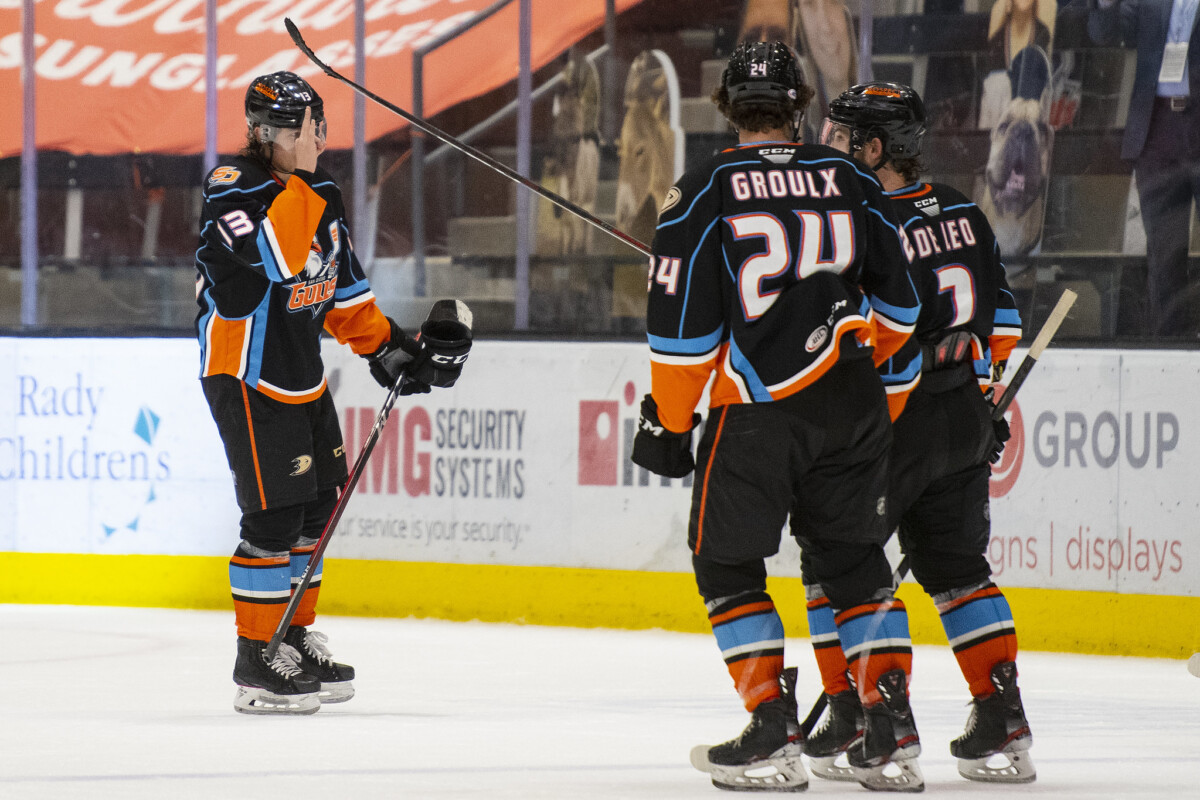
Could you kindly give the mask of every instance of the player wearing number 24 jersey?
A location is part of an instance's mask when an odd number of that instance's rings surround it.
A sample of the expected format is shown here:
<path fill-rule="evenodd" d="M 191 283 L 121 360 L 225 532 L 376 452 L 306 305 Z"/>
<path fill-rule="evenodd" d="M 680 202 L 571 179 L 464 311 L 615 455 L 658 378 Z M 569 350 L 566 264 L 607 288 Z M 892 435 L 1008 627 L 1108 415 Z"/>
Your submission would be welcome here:
<path fill-rule="evenodd" d="M 904 267 L 908 263 L 898 226 L 876 178 L 845 155 L 826 146 L 780 141 L 744 145 L 721 152 L 705 168 L 689 171 L 669 193 L 658 221 L 649 280 L 648 330 L 655 390 L 661 422 L 670 430 L 685 430 L 712 371 L 716 371 L 710 405 L 771 402 L 804 390 L 835 364 L 850 332 L 859 344 L 872 344 L 877 365 L 890 357 L 911 333 L 919 311 L 916 291 Z"/>

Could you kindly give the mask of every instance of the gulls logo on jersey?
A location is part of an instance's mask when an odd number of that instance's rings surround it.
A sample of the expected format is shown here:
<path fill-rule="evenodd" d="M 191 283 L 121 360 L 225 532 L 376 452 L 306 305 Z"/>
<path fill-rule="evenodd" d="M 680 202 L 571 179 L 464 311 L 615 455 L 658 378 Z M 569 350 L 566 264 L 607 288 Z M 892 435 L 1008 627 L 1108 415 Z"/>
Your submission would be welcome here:
<path fill-rule="evenodd" d="M 928 216 L 933 217 L 937 216 L 940 212 L 940 206 L 936 197 L 929 197 L 915 202 L 915 206 Z"/>
<path fill-rule="evenodd" d="M 291 285 L 287 309 L 292 312 L 309 309 L 314 317 L 319 315 L 327 302 L 333 299 L 337 284 L 337 267 L 336 258 L 340 248 L 337 226 L 336 222 L 330 224 L 329 230 L 332 246 L 328 255 L 324 253 L 317 237 L 313 238 L 304 270 L 296 276 L 296 282 Z"/>
<path fill-rule="evenodd" d="M 763 159 L 776 164 L 785 164 L 790 162 L 793 158 L 796 152 L 795 148 L 781 147 L 783 148 L 768 148 L 760 150 L 759 154 Z"/>

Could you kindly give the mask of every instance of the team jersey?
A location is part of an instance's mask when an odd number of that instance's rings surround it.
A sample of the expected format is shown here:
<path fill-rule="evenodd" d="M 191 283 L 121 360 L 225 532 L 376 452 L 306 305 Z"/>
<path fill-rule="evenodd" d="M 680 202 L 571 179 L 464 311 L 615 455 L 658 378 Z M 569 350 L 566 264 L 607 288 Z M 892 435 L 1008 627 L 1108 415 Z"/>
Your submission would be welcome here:
<path fill-rule="evenodd" d="M 201 376 L 229 374 L 272 398 L 292 404 L 315 400 L 326 388 L 320 353 L 320 337 L 325 329 L 360 355 L 376 351 L 390 336 L 390 324 L 378 308 L 363 271 L 351 247 L 340 191 L 326 171 L 293 173 L 285 184 L 256 160 L 237 155 L 214 169 L 204 180 L 200 245 L 196 256 L 199 275 L 197 331 L 201 347 Z"/>
<path fill-rule="evenodd" d="M 911 269 L 922 302 L 913 338 L 880 368 L 894 420 L 906 398 L 921 378 L 923 345 L 927 350 L 949 333 L 964 331 L 972 333 L 970 359 L 977 382 L 986 389 L 991 382 L 993 364 L 1006 362 L 1021 335 L 1021 319 L 1005 276 L 1005 271 L 991 226 L 981 210 L 958 191 L 944 184 L 916 183 L 889 193 L 902 227 L 905 245 L 914 257 Z"/>
<path fill-rule="evenodd" d="M 773 402 L 805 389 L 835 364 L 844 345 L 873 345 L 876 365 L 889 358 L 912 332 L 920 308 L 895 218 L 876 178 L 841 153 L 825 146 L 784 142 L 767 142 L 740 146 L 721 152 L 700 168 L 687 172 L 666 195 L 657 225 L 650 264 L 647 327 L 651 356 L 652 388 L 661 421 L 669 430 L 688 431 L 694 410 L 713 372 L 710 405 Z"/>

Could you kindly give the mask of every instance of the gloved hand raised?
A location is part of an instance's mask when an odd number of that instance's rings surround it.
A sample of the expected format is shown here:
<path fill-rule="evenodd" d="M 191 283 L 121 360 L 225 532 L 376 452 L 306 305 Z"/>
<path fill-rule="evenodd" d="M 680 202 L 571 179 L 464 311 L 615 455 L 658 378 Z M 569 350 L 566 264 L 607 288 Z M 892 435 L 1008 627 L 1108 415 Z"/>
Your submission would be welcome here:
<path fill-rule="evenodd" d="M 652 396 L 646 394 L 641 405 L 641 416 L 634 440 L 631 461 L 663 477 L 683 478 L 694 470 L 695 464 L 691 449 L 692 431 L 701 420 L 700 414 L 693 414 L 692 429 L 681 433 L 668 430 L 659 420 L 657 405 Z"/>
<path fill-rule="evenodd" d="M 377 351 L 366 356 L 371 374 L 382 387 L 391 389 L 401 375 L 423 355 L 422 345 L 405 333 L 395 321 L 388 317 L 391 332 L 390 336 Z M 401 388 L 400 394 L 426 393 L 430 391 L 430 384 L 410 380 Z"/>

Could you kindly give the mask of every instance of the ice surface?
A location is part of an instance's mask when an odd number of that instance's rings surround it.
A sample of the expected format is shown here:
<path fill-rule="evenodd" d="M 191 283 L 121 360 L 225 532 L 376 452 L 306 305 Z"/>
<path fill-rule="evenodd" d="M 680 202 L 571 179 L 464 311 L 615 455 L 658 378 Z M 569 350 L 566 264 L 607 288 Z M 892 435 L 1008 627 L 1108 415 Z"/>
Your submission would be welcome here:
<path fill-rule="evenodd" d="M 214 798 L 654 798 L 732 798 L 687 764 L 692 745 L 722 741 L 740 732 L 747 720 L 711 636 L 432 621 L 325 617 L 314 628 L 328 633 L 334 655 L 358 669 L 357 697 L 303 718 L 250 717 L 232 711 L 235 638 L 232 612 L 0 605 L 0 681 L 6 698 L 0 714 L 0 798 Z M 1200 798 L 1200 682 L 1177 660 L 1023 653 L 1019 659 L 1023 696 L 1034 733 L 1038 782 L 1027 786 L 976 785 L 959 778 L 946 744 L 961 732 L 968 714 L 966 687 L 947 647 L 916 647 L 912 700 L 922 740 L 926 795 L 949 800 L 1038 796 L 1063 800 L 1106 798 Z M 820 690 L 808 640 L 788 640 L 788 663 L 800 666 L 801 716 Z M 813 780 L 809 797 L 877 797 L 854 785 Z"/>

